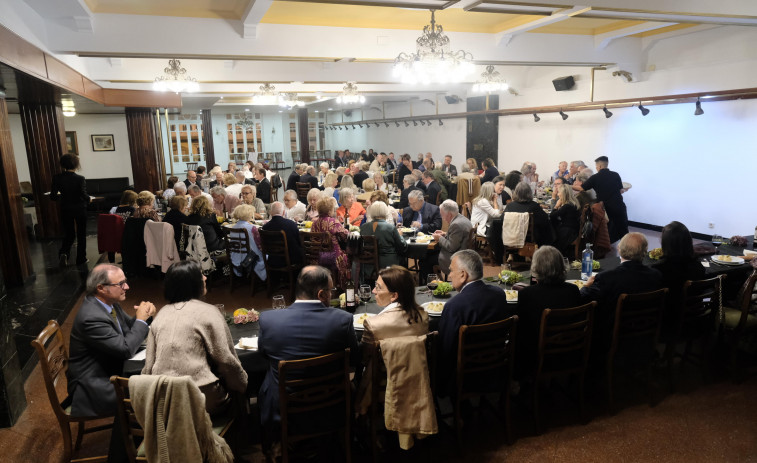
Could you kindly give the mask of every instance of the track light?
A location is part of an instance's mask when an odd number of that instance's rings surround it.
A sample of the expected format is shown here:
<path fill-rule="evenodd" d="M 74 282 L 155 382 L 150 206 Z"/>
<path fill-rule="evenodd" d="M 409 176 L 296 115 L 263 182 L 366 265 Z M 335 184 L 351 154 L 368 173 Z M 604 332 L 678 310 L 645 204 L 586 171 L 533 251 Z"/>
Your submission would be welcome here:
<path fill-rule="evenodd" d="M 409 125 L 408 121 L 404 121 L 405 127 L 409 127 Z"/>
<path fill-rule="evenodd" d="M 342 130 L 342 126 L 339 126 L 339 130 L 341 131 Z"/>
<path fill-rule="evenodd" d="M 641 112 L 643 116 L 645 116 L 649 114 L 650 110 L 644 107 L 640 102 L 638 107 Z"/>
<path fill-rule="evenodd" d="M 562 111 L 562 108 L 559 113 L 561 116 L 563 120 L 567 120 L 569 116 Z"/>
<path fill-rule="evenodd" d="M 420 121 L 422 126 L 425 126 L 426 124 L 426 122 L 422 120 Z"/>
<path fill-rule="evenodd" d="M 400 126 L 399 122 L 395 121 L 395 123 L 396 127 L 400 127 Z"/>
<path fill-rule="evenodd" d="M 417 124 L 418 126 L 417 121 L 414 120 L 413 123 L 414 126 L 417 126 Z"/>
<path fill-rule="evenodd" d="M 363 128 L 362 124 L 358 124 L 359 126 L 359 128 Z"/>
<path fill-rule="evenodd" d="M 355 129 L 355 125 L 353 124 L 351 125 L 353 130 Z"/>
<path fill-rule="evenodd" d="M 542 119 L 535 113 L 533 114 L 534 122 L 538 122 Z"/>
<path fill-rule="evenodd" d="M 440 118 L 439 120 L 439 126 L 443 126 L 444 125 L 442 120 Z"/>
<path fill-rule="evenodd" d="M 429 120 L 427 120 L 427 125 L 431 126 L 429 125 L 431 125 L 431 121 Z"/>
<path fill-rule="evenodd" d="M 389 126 L 388 122 L 384 122 L 385 127 L 387 127 L 388 129 Z"/>
<path fill-rule="evenodd" d="M 613 113 L 609 111 L 606 106 L 603 109 L 603 111 L 605 115 L 605 117 L 609 119 L 611 116 L 612 118 Z"/>
<path fill-rule="evenodd" d="M 696 109 L 694 113 L 695 116 L 698 116 L 704 114 L 704 112 L 701 107 L 701 103 L 700 98 L 698 98 L 696 104 Z"/>

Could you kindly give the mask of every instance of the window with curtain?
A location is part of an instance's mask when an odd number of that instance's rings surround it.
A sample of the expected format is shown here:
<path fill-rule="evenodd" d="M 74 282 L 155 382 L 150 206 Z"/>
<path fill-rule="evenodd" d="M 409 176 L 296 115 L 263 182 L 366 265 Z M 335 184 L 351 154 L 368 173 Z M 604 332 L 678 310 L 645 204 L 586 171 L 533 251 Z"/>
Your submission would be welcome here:
<path fill-rule="evenodd" d="M 200 115 L 196 114 L 169 114 L 169 138 L 173 163 L 204 162 L 205 158 L 202 142 L 202 124 Z"/>

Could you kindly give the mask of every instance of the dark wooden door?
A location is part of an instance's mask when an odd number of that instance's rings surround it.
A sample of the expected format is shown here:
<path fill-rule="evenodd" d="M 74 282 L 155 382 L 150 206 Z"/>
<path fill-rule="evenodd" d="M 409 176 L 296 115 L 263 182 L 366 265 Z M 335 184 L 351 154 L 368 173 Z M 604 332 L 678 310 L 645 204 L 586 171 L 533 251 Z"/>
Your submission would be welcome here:
<path fill-rule="evenodd" d="M 476 159 L 478 168 L 481 169 L 481 162 L 487 158 L 492 158 L 496 165 L 498 162 L 498 125 L 499 117 L 495 115 L 476 115 L 467 117 L 467 153 L 466 158 L 472 158 Z M 499 109 L 498 104 L 498 95 L 488 95 L 490 96 L 472 97 L 467 99 L 467 111 L 479 111 Z"/>

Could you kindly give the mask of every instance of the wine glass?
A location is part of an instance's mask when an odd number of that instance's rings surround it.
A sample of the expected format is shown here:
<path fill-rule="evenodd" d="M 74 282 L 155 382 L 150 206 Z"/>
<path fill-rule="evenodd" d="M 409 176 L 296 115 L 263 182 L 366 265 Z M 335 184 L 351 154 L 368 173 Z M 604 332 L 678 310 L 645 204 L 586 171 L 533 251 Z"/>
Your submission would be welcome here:
<path fill-rule="evenodd" d="M 722 246 L 723 241 L 723 237 L 721 235 L 717 234 L 713 234 L 711 240 L 712 244 L 716 247 L 716 254 L 718 253 L 718 249 L 721 244 Z"/>
<path fill-rule="evenodd" d="M 225 308 L 224 304 L 214 304 L 216 308 L 218 308 L 221 314 L 225 316 L 226 314 L 225 312 Z"/>
<path fill-rule="evenodd" d="M 566 272 L 570 270 L 570 263 L 569 258 L 565 257 L 563 259 L 564 265 Z"/>
<path fill-rule="evenodd" d="M 287 306 L 286 305 L 284 295 L 276 295 L 273 297 L 273 301 L 272 306 L 274 310 L 283 309 Z"/>
<path fill-rule="evenodd" d="M 371 289 L 370 285 L 365 284 L 367 285 L 361 285 L 358 290 L 358 296 L 361 300 L 363 303 L 365 307 L 365 313 L 367 313 L 367 303 L 371 298 Z"/>
<path fill-rule="evenodd" d="M 433 300 L 433 292 L 438 286 L 438 275 L 436 274 L 428 274 L 427 277 L 427 283 L 426 285 L 429 290 L 429 296 L 430 300 Z"/>

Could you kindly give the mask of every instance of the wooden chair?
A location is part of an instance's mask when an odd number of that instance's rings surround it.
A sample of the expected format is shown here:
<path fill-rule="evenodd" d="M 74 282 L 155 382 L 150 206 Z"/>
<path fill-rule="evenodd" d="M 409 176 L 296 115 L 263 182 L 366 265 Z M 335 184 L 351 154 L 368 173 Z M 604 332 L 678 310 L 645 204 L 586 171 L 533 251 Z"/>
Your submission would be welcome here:
<path fill-rule="evenodd" d="M 582 236 L 583 229 L 588 217 L 590 209 L 590 204 L 585 204 L 580 212 L 579 233 L 577 237 L 573 242 L 574 250 L 574 260 L 581 261 L 581 254 L 584 248 L 587 241 L 588 236 Z"/>
<path fill-rule="evenodd" d="M 492 248 L 487 238 L 483 236 L 478 235 L 477 231 L 479 223 L 476 223 L 472 228 L 469 235 L 469 240 L 468 249 L 472 249 L 481 255 L 484 262 L 494 266 L 495 259 Z"/>
<path fill-rule="evenodd" d="M 270 198 L 270 203 L 272 203 L 278 201 L 278 193 L 280 188 L 277 188 L 273 187 L 274 182 L 275 183 L 282 185 L 284 185 L 281 178 L 278 174 L 276 174 L 272 177 L 271 181 Z M 278 177 L 278 181 L 276 183 L 276 177 Z"/>
<path fill-rule="evenodd" d="M 721 305 L 722 278 L 726 278 L 725 274 L 711 279 L 696 281 L 688 281 L 684 283 L 680 307 L 674 329 L 666 340 L 666 348 L 665 357 L 668 364 L 671 389 L 675 391 L 675 384 L 673 380 L 673 361 L 676 355 L 676 347 L 685 342 L 685 350 L 681 356 L 682 362 L 688 361 L 699 366 L 706 380 L 708 373 L 708 356 L 714 346 L 713 340 L 716 330 L 716 325 Z M 691 349 L 694 342 L 699 342 L 701 346 L 701 351 L 699 355 L 692 354 Z"/>
<path fill-rule="evenodd" d="M 745 282 L 738 294 L 735 307 L 723 307 L 723 316 L 721 321 L 725 336 L 726 341 L 729 346 L 730 354 L 730 364 L 732 372 L 732 378 L 735 380 L 739 378 L 741 370 L 738 366 L 738 356 L 740 341 L 744 335 L 754 333 L 757 328 L 757 320 L 755 290 L 755 285 L 757 282 L 757 270 L 754 270 Z"/>
<path fill-rule="evenodd" d="M 194 171 L 196 170 L 198 166 L 198 162 L 187 162 L 186 165 L 186 170 L 189 171 L 191 170 Z"/>
<path fill-rule="evenodd" d="M 529 221 L 528 230 L 526 234 L 525 241 L 526 244 L 531 244 L 535 243 L 534 236 L 534 222 L 533 213 L 529 213 Z M 523 255 L 522 251 L 523 248 L 512 247 L 508 246 L 504 246 L 504 260 L 507 261 L 510 254 Z M 512 261 L 513 270 L 516 267 L 530 267 L 530 263 L 523 261 Z M 529 255 L 524 257 L 530 257 Z"/>
<path fill-rule="evenodd" d="M 472 207 L 470 202 L 467 202 L 462 205 L 461 213 L 464 216 L 469 220 L 471 219 L 471 215 Z"/>
<path fill-rule="evenodd" d="M 47 325 L 31 343 L 38 355 L 39 363 L 48 397 L 61 430 L 64 447 L 63 458 L 65 462 L 107 462 L 107 455 L 87 458 L 73 459 L 74 453 L 80 450 L 83 434 L 112 429 L 112 422 L 98 426 L 86 428 L 86 423 L 113 417 L 111 415 L 76 417 L 71 416 L 71 405 L 64 406 L 66 400 L 60 401 L 56 388 L 59 378 L 65 378 L 68 367 L 69 357 L 65 342 L 59 324 L 54 320 L 50 320 Z M 78 426 L 76 440 L 72 450 L 71 423 L 77 423 Z"/>
<path fill-rule="evenodd" d="M 129 393 L 129 378 L 115 376 L 111 376 L 110 381 L 114 387 L 117 399 L 117 406 L 116 419 L 120 421 L 120 426 L 119 426 L 129 462 L 134 463 L 141 461 L 148 461 L 141 443 L 145 436 L 145 432 L 137 420 Z M 234 413 L 230 413 L 225 416 L 218 417 L 213 420 L 213 431 L 221 437 L 225 436 L 232 425 L 234 421 Z"/>
<path fill-rule="evenodd" d="M 349 463 L 351 459 L 350 423 L 351 419 L 350 380 L 350 348 L 326 355 L 300 360 L 280 360 L 278 366 L 279 392 L 279 402 L 281 421 L 281 436 L 282 462 L 287 463 L 290 458 L 290 444 L 323 436 L 342 431 L 345 461 Z M 329 412 L 333 412 L 335 422 L 329 423 L 326 419 L 313 421 L 313 417 L 322 417 Z M 306 428 L 297 433 L 296 427 Z"/>
<path fill-rule="evenodd" d="M 663 314 L 668 290 L 664 288 L 656 291 L 636 294 L 620 294 L 616 307 L 611 345 L 606 360 L 607 388 L 607 396 L 608 410 L 613 414 L 613 385 L 614 363 L 619 354 L 625 362 L 632 361 L 637 364 L 645 366 L 647 371 L 647 386 L 651 401 L 652 368 L 657 357 L 656 345 L 659 338 Z"/>
<path fill-rule="evenodd" d="M 290 300 L 294 300 L 296 276 L 300 268 L 300 264 L 293 264 L 290 259 L 286 233 L 283 231 L 266 231 L 261 229 L 260 232 L 262 249 L 267 275 L 268 298 L 272 296 L 273 289 L 272 284 L 272 274 L 277 272 L 287 274 L 289 282 L 290 296 Z M 271 264 L 270 257 L 277 257 L 284 262 L 284 266 L 275 266 Z"/>
<path fill-rule="evenodd" d="M 228 229 L 228 236 L 226 241 L 227 255 L 231 258 L 232 253 L 239 253 L 243 255 L 248 255 L 252 253 L 247 230 L 239 228 L 241 229 Z M 251 288 L 251 295 L 254 296 L 255 292 L 256 282 L 259 278 L 253 269 L 250 269 L 248 277 Z M 233 271 L 235 267 L 231 264 L 232 267 L 230 277 L 230 292 L 232 292 L 235 288 L 236 279 Z M 244 269 L 241 270 L 244 274 Z"/>
<path fill-rule="evenodd" d="M 371 438 L 371 448 L 374 462 L 379 462 L 379 451 L 377 434 L 379 429 L 384 421 L 384 403 L 383 399 L 386 386 L 386 378 L 387 374 L 380 346 L 379 341 L 367 346 L 369 353 L 371 373 L 371 400 L 369 412 L 369 423 Z M 438 350 L 438 331 L 428 332 L 425 339 L 426 357 L 426 361 L 428 370 L 431 393 L 432 397 L 436 398 L 437 348 Z"/>
<path fill-rule="evenodd" d="M 274 152 L 274 158 L 273 165 L 274 163 L 273 169 L 277 170 L 286 168 L 285 167 L 285 163 L 283 159 L 283 153 L 281 152 Z"/>
<path fill-rule="evenodd" d="M 320 254 L 331 250 L 332 242 L 328 232 L 301 232 L 300 235 L 304 252 L 304 261 L 306 265 L 319 265 Z"/>
<path fill-rule="evenodd" d="M 290 154 L 292 155 L 292 159 L 294 164 L 301 164 L 302 162 L 301 158 L 300 153 L 299 151 L 294 151 Z"/>
<path fill-rule="evenodd" d="M 458 443 L 461 449 L 463 448 L 462 435 L 462 402 L 470 398 L 479 397 L 483 400 L 486 394 L 499 393 L 499 405 L 503 409 L 508 442 L 512 442 L 512 429 L 510 417 L 510 387 L 515 356 L 516 337 L 518 316 L 513 316 L 501 321 L 479 325 L 464 325 L 459 328 L 458 348 L 456 370 L 456 393 L 454 399 L 454 419 Z"/>
<path fill-rule="evenodd" d="M 230 269 L 231 263 L 228 252 L 220 255 L 209 254 L 210 259 L 214 262 L 214 266 L 211 270 L 203 271 L 207 278 L 207 284 L 206 286 L 207 292 L 211 292 L 213 286 L 218 280 L 223 278 L 224 270 L 225 265 Z M 181 260 L 186 260 L 189 256 L 187 252 L 187 247 L 189 242 L 190 230 L 190 225 L 186 224 L 182 224 L 182 230 L 178 250 Z M 227 236 L 224 234 L 221 238 L 224 242 L 224 247 L 228 248 Z M 198 241 L 201 240 L 204 242 L 204 235 L 197 237 Z M 230 281 L 234 279 L 229 275 Z M 206 246 L 199 246 L 202 248 L 206 248 Z M 221 273 L 220 277 L 218 274 L 219 270 Z"/>
<path fill-rule="evenodd" d="M 538 343 L 538 356 L 533 395 L 533 410 L 536 430 L 540 432 L 539 407 L 539 388 L 542 383 L 557 377 L 569 377 L 574 374 L 578 376 L 579 393 L 579 403 L 582 419 L 585 415 L 584 396 L 584 387 L 585 375 L 588 365 L 593 325 L 593 319 L 596 302 L 591 302 L 584 305 L 572 308 L 562 309 L 545 309 L 542 314 Z"/>
<path fill-rule="evenodd" d="M 298 198 L 302 202 L 307 204 L 307 196 L 311 188 L 311 184 L 304 182 L 296 182 L 296 190 Z"/>
<path fill-rule="evenodd" d="M 375 236 L 361 236 L 360 240 L 361 240 L 360 252 L 356 255 L 355 260 L 361 264 L 361 272 L 362 281 L 374 282 L 378 279 L 379 264 L 378 245 Z M 372 266 L 372 270 L 369 275 L 365 275 L 364 268 L 365 265 Z"/>

